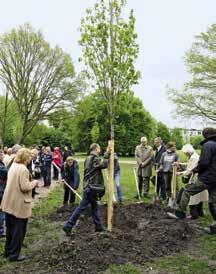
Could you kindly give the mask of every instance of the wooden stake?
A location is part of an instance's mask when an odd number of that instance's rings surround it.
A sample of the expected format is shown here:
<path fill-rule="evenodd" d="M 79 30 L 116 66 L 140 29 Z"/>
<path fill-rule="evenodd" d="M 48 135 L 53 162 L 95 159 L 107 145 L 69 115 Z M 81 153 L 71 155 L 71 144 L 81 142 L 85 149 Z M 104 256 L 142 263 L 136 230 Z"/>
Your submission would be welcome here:
<path fill-rule="evenodd" d="M 105 173 L 107 181 L 108 184 L 109 180 L 109 179 L 107 170 L 105 168 Z M 117 202 L 114 191 L 113 193 L 113 202 L 116 203 Z"/>
<path fill-rule="evenodd" d="M 173 199 L 176 199 L 177 182 L 177 173 L 176 175 L 177 171 L 177 166 L 173 166 L 173 172 L 171 186 L 171 190 Z"/>
<path fill-rule="evenodd" d="M 112 232 L 113 222 L 113 203 L 114 185 L 114 140 L 110 140 L 109 142 L 109 146 L 111 150 L 111 153 L 110 158 L 108 171 L 109 173 L 108 192 L 108 231 Z"/>

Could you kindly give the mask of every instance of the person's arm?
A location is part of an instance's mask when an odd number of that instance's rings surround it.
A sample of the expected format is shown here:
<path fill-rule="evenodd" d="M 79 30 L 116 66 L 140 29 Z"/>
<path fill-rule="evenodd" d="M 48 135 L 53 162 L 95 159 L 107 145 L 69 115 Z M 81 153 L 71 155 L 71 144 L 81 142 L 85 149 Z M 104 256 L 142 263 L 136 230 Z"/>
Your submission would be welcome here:
<path fill-rule="evenodd" d="M 0 177 L 4 179 L 5 181 L 7 179 L 8 169 L 4 166 L 0 166 Z"/>
<path fill-rule="evenodd" d="M 22 192 L 27 192 L 31 190 L 35 187 L 37 186 L 37 181 L 33 180 L 35 181 L 30 181 L 29 178 L 29 171 L 27 170 L 25 170 L 21 172 L 19 180 L 20 188 Z"/>
<path fill-rule="evenodd" d="M 138 154 L 138 147 L 136 147 L 135 153 L 135 157 L 137 162 L 139 166 L 142 164 L 142 160 L 140 158 Z"/>
<path fill-rule="evenodd" d="M 105 153 L 104 155 L 104 159 L 102 162 L 99 157 L 94 157 L 93 160 L 93 168 L 98 169 L 106 169 L 108 167 L 108 163 L 110 154 L 109 153 Z"/>
<path fill-rule="evenodd" d="M 163 166 L 164 162 L 165 152 L 164 152 L 161 157 L 160 162 L 159 169 L 160 171 L 163 170 Z"/>
<path fill-rule="evenodd" d="M 75 162 L 74 171 L 74 188 L 75 190 L 78 189 L 80 181 L 79 168 L 77 162 Z"/>
<path fill-rule="evenodd" d="M 210 163 L 212 158 L 212 154 L 211 147 L 209 143 L 205 143 L 202 148 L 201 154 L 199 160 L 197 168 L 197 171 L 200 173 L 206 170 L 208 167 Z"/>

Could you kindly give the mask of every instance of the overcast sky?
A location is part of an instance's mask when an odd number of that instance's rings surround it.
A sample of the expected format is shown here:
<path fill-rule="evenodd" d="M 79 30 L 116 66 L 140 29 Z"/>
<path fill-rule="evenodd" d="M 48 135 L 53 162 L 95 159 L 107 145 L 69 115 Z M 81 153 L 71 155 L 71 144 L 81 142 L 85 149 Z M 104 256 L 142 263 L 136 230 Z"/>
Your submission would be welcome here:
<path fill-rule="evenodd" d="M 194 39 L 195 35 L 206 30 L 211 24 L 216 23 L 216 0 L 127 0 L 127 5 L 126 12 L 133 7 L 136 20 L 136 30 L 138 34 L 138 42 L 140 46 L 140 54 L 137 64 L 137 68 L 142 72 L 142 78 L 137 86 L 134 86 L 135 94 L 143 100 L 144 105 L 156 119 L 166 123 L 169 127 L 178 126 L 196 127 L 195 123 L 190 121 L 184 122 L 177 121 L 172 118 L 171 113 L 172 108 L 167 100 L 166 93 L 166 85 L 173 87 L 179 88 L 188 80 L 190 76 L 187 72 L 183 59 L 184 54 L 190 47 Z M 22 24 L 28 22 L 36 29 L 41 29 L 46 39 L 53 46 L 57 44 L 71 54 L 75 67 L 79 67 L 78 59 L 81 53 L 78 43 L 79 35 L 78 28 L 80 24 L 80 20 L 85 14 L 85 9 L 94 5 L 97 0 L 0 0 L 0 34 L 8 31 L 12 28 Z"/>

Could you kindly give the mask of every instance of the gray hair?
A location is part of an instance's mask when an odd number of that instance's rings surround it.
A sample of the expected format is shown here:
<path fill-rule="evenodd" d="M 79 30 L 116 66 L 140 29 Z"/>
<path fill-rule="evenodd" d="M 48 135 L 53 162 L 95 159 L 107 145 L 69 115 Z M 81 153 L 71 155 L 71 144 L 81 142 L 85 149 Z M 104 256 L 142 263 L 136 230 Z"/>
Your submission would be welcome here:
<path fill-rule="evenodd" d="M 193 154 L 195 151 L 192 145 L 190 144 L 185 144 L 182 148 L 182 152 L 184 153 Z"/>
<path fill-rule="evenodd" d="M 144 137 L 141 137 L 141 142 L 146 141 L 147 141 L 147 137 L 146 136 L 142 136 Z"/>
<path fill-rule="evenodd" d="M 18 144 L 15 144 L 12 148 L 12 154 L 16 154 L 22 147 Z"/>

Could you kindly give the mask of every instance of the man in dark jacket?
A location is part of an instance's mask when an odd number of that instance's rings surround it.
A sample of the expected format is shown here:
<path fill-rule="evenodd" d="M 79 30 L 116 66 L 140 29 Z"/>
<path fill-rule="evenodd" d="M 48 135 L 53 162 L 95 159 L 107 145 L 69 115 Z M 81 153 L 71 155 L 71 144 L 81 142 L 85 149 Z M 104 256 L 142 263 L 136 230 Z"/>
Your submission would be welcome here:
<path fill-rule="evenodd" d="M 0 150 L 0 205 L 3 197 L 3 196 L 6 185 L 7 175 L 8 171 L 3 162 L 4 154 L 3 150 Z M 0 237 L 3 237 L 4 235 L 4 227 L 5 213 L 0 210 Z"/>
<path fill-rule="evenodd" d="M 169 216 L 173 218 L 184 219 L 187 206 L 189 202 L 190 197 L 207 189 L 209 193 L 209 208 L 212 216 L 215 222 L 210 226 L 211 233 L 216 233 L 216 128 L 204 128 L 203 133 L 204 140 L 202 143 L 202 148 L 200 157 L 197 168 L 196 167 L 196 172 L 198 172 L 198 179 L 195 184 L 190 184 L 186 185 L 185 189 L 181 197 L 179 208 L 174 215 L 169 213 Z"/>
<path fill-rule="evenodd" d="M 161 159 L 162 154 L 166 151 L 166 148 L 164 144 L 163 143 L 163 139 L 162 141 L 161 137 L 156 137 L 154 140 L 154 144 L 156 148 L 155 155 L 153 159 L 153 164 L 155 168 L 156 172 L 159 168 L 159 167 Z M 166 199 L 165 182 L 163 176 L 163 171 L 161 170 L 159 170 L 157 176 L 157 193 L 162 200 Z M 155 184 L 155 177 L 153 177 L 153 180 Z"/>
<path fill-rule="evenodd" d="M 109 153 L 104 154 L 104 160 L 102 163 L 99 157 L 100 151 L 100 146 L 94 143 L 90 147 L 90 154 L 85 161 L 84 166 L 84 187 L 83 196 L 82 200 L 80 204 L 75 210 L 70 217 L 68 221 L 63 228 L 67 236 L 70 236 L 72 228 L 74 227 L 79 217 L 83 211 L 87 208 L 89 204 L 91 205 L 92 215 L 93 220 L 95 225 L 95 231 L 99 232 L 104 230 L 99 217 L 99 211 L 97 202 L 98 198 L 96 188 L 103 188 L 104 182 L 102 171 L 102 169 L 106 169 L 108 165 Z"/>
<path fill-rule="evenodd" d="M 68 156 L 65 163 L 64 164 L 62 170 L 62 177 L 74 190 L 78 190 L 80 178 L 78 168 L 78 164 L 76 160 L 74 160 L 72 156 Z M 64 199 L 63 203 L 66 207 L 68 203 L 68 199 L 71 205 L 75 203 L 75 198 L 76 196 L 65 183 L 64 186 Z"/>

